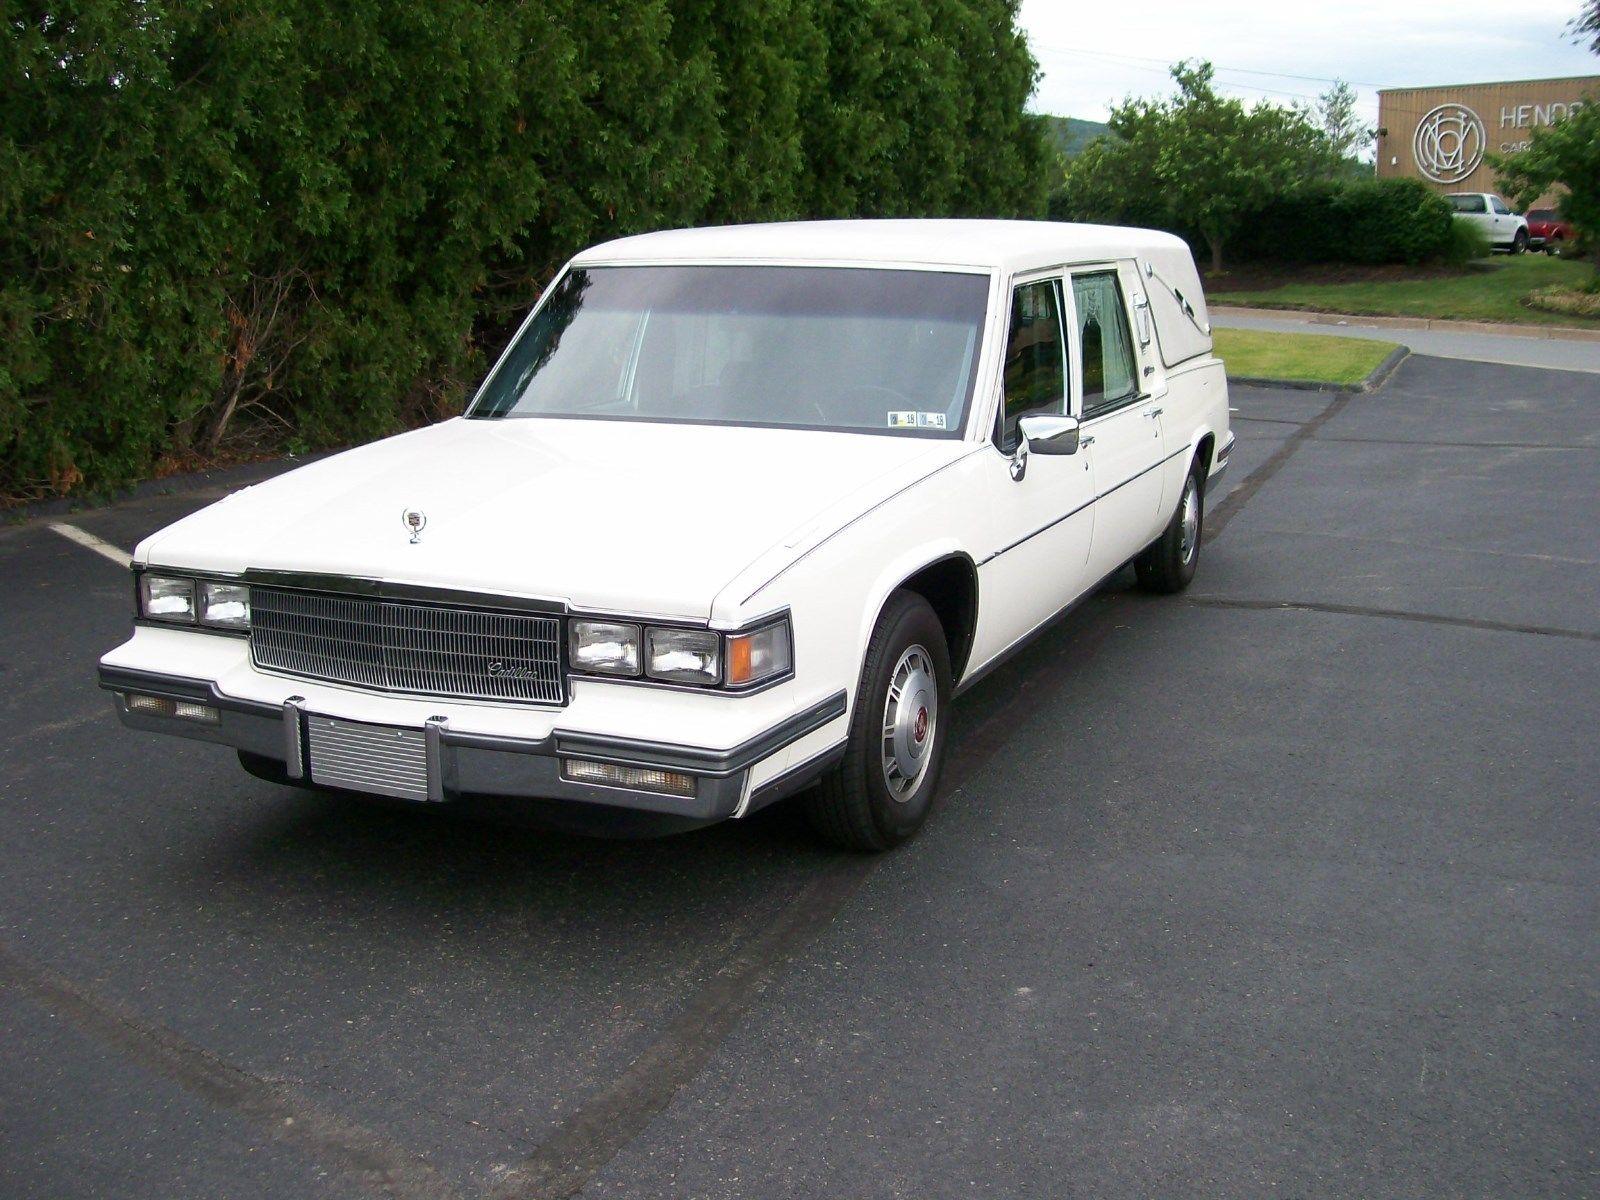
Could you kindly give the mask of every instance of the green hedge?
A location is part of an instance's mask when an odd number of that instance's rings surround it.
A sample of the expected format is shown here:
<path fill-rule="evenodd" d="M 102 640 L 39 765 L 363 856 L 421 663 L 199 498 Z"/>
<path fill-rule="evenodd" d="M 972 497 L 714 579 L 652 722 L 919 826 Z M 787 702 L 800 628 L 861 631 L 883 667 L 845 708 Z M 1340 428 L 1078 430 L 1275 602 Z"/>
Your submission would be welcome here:
<path fill-rule="evenodd" d="M 1447 203 L 1419 181 L 1406 179 L 1308 180 L 1249 214 L 1228 247 L 1230 262 L 1404 264 L 1455 261 L 1469 254 Z M 1197 230 L 1188 227 L 1153 193 L 1105 189 L 1105 194 L 1081 198 L 1060 190 L 1049 199 L 1049 212 L 1054 219 L 1099 221 L 1169 229 L 1199 248 L 1204 244 Z"/>
<path fill-rule="evenodd" d="M 1448 204 L 1419 181 L 1407 179 L 1375 179 L 1349 182 L 1307 182 L 1275 200 L 1248 220 L 1235 244 L 1234 253 L 1245 260 L 1298 263 L 1415 264 L 1446 259 L 1452 256 L 1454 221 Z"/>
<path fill-rule="evenodd" d="M 1036 67 L 1015 25 L 1016 0 L 349 0 L 151 0 L 8 4 L 0 81 L 0 493 L 5 502 L 118 486 L 150 472 L 162 457 L 202 456 L 218 443 L 306 448 L 374 436 L 452 411 L 560 261 L 585 244 L 646 229 L 701 223 L 854 215 L 1036 215 L 1047 160 L 1038 120 L 1024 114 Z"/>

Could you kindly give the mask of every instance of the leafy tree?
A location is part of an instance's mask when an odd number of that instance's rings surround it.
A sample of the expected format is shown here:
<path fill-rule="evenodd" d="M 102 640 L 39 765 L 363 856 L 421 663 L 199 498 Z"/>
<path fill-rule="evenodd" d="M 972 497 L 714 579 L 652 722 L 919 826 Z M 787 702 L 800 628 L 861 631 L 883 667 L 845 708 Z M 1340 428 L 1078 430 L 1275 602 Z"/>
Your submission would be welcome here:
<path fill-rule="evenodd" d="M 165 459 L 178 465 L 218 449 L 341 444 L 449 413 L 561 262 L 582 245 L 650 229 L 710 222 L 855 215 L 1032 214 L 1042 197 L 1044 152 L 1037 121 L 1024 112 L 1036 71 L 1008 0 L 340 0 L 0 0 L 0 362 L 0 503 L 121 485 Z"/>
<path fill-rule="evenodd" d="M 1577 226 L 1589 238 L 1596 274 L 1592 286 L 1600 287 L 1600 196 L 1600 97 L 1595 97 L 1554 124 L 1535 128 L 1525 149 L 1516 153 L 1493 158 L 1500 186 L 1520 208 L 1533 203 L 1541 195 L 1560 185 L 1564 190 L 1556 205 L 1562 217 Z"/>
<path fill-rule="evenodd" d="M 1591 50 L 1600 55 L 1600 0 L 1589 0 L 1582 7 L 1578 16 L 1573 19 L 1572 26 L 1575 35 L 1579 41 L 1588 39 Z"/>
<path fill-rule="evenodd" d="M 1171 70 L 1179 89 L 1174 97 L 1160 100 L 1129 99 L 1113 109 L 1108 122 L 1111 131 L 1068 165 L 1066 189 L 1075 208 L 1128 211 L 1112 192 L 1132 195 L 1135 212 L 1157 225 L 1197 230 L 1209 248 L 1213 272 L 1222 270 L 1225 248 L 1250 213 L 1300 180 L 1329 174 L 1334 161 L 1323 132 L 1303 110 L 1261 104 L 1252 108 L 1215 92 L 1211 64 L 1182 62 Z"/>
<path fill-rule="evenodd" d="M 1374 131 L 1363 123 L 1357 111 L 1357 96 L 1353 87 L 1345 81 L 1337 81 L 1319 97 L 1315 111 L 1330 153 L 1338 162 L 1346 164 L 1359 161 L 1373 140 Z"/>

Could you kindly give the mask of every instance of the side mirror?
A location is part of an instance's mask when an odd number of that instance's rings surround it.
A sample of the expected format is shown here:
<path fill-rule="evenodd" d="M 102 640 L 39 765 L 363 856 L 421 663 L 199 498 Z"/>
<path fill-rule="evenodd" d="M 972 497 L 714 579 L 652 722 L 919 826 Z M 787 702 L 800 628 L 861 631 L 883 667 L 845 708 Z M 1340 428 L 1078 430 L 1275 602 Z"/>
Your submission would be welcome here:
<path fill-rule="evenodd" d="M 1049 455 L 1070 455 L 1076 453 L 1080 444 L 1080 422 L 1076 417 L 1061 415 L 1037 415 L 1020 418 L 1019 429 L 1022 440 L 1029 444 L 1031 453 Z"/>
<path fill-rule="evenodd" d="M 1030 453 L 1049 455 L 1072 455 L 1080 447 L 1080 422 L 1076 417 L 1052 415 L 1035 415 L 1021 418 L 1018 423 L 1018 444 L 1010 463 L 1010 473 L 1013 480 L 1019 481 L 1025 476 Z"/>

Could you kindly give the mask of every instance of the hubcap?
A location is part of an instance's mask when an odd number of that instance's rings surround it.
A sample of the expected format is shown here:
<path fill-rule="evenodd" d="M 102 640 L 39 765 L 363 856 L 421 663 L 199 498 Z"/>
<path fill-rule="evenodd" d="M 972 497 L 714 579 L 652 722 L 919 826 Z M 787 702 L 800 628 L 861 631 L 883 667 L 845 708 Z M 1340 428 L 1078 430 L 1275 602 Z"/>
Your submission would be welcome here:
<path fill-rule="evenodd" d="M 882 766 L 887 790 L 896 801 L 905 802 L 913 794 L 926 771 L 937 730 L 938 704 L 937 682 L 931 657 L 922 645 L 913 645 L 904 651 L 892 672 L 882 721 Z"/>
<path fill-rule="evenodd" d="M 1198 488 L 1192 475 L 1187 481 L 1183 497 L 1180 521 L 1180 559 L 1186 564 L 1191 561 L 1197 548 L 1200 519 L 1200 505 Z"/>

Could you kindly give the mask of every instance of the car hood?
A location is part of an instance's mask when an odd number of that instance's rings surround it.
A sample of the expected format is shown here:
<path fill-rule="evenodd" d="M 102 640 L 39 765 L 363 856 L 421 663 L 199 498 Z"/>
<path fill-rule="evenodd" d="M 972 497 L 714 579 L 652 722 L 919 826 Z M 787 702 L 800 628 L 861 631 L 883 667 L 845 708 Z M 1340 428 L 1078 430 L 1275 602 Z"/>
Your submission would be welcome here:
<path fill-rule="evenodd" d="M 962 453 L 961 441 L 785 429 L 552 419 L 456 420 L 329 457 L 233 495 L 153 535 L 136 550 L 136 562 L 228 574 L 257 569 L 336 575 L 562 601 L 581 609 L 704 619 L 718 591 L 754 559 L 821 515 L 841 522 Z M 406 512 L 418 511 L 426 521 L 413 543 Z"/>

